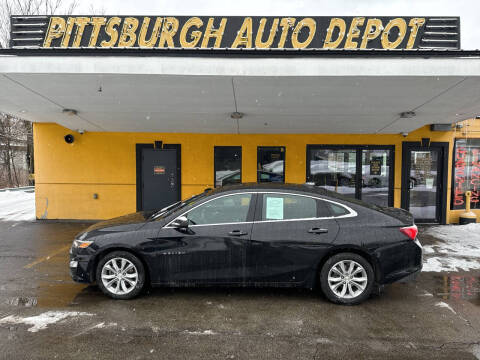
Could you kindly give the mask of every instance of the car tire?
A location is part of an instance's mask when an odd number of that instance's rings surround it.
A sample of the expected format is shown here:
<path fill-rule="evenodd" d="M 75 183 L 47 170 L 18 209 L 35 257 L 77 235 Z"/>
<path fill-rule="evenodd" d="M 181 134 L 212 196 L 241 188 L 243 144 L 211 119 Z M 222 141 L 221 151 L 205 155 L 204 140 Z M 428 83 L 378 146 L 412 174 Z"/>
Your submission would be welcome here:
<path fill-rule="evenodd" d="M 145 286 L 146 275 L 144 266 L 138 257 L 129 252 L 123 251 L 114 251 L 104 256 L 98 263 L 96 271 L 96 280 L 97 284 L 104 294 L 114 299 L 129 300 L 139 295 Z"/>
<path fill-rule="evenodd" d="M 339 253 L 329 258 L 324 264 L 320 272 L 320 283 L 323 294 L 327 297 L 327 299 L 334 303 L 346 305 L 354 305 L 359 304 L 369 298 L 372 292 L 374 285 L 374 272 L 370 263 L 363 257 L 354 253 Z"/>

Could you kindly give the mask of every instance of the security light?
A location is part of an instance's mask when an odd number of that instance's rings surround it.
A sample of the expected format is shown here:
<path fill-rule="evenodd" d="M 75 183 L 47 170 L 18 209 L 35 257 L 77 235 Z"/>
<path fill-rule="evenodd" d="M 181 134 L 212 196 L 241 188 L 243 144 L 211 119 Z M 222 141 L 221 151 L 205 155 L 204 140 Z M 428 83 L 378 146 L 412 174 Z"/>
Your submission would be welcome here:
<path fill-rule="evenodd" d="M 416 113 L 413 111 L 404 111 L 406 112 L 401 112 L 400 114 L 400 118 L 412 118 L 416 116 Z"/>
<path fill-rule="evenodd" d="M 70 116 L 77 115 L 77 110 L 71 109 L 63 109 L 62 112 L 63 113 Z"/>
<path fill-rule="evenodd" d="M 239 119 L 243 118 L 244 114 L 240 112 L 239 112 L 235 111 L 237 112 L 232 112 L 230 116 L 231 116 L 232 119 Z"/>

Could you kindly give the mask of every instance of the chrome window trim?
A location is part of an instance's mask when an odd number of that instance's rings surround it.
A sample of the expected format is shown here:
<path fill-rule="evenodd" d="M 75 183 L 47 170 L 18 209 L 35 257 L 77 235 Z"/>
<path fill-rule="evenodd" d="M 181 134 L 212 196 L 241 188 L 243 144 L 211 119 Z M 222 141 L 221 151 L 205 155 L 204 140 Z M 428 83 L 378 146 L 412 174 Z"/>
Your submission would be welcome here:
<path fill-rule="evenodd" d="M 189 227 L 215 226 L 224 225 L 249 224 L 263 223 L 280 222 L 303 221 L 319 220 L 334 219 L 338 219 L 354 217 L 358 216 L 357 212 L 348 206 L 331 200 L 315 196 L 287 192 L 267 191 L 256 192 L 254 191 L 248 191 L 246 192 L 241 192 L 222 195 L 209 200 L 197 205 L 191 209 L 182 213 L 176 217 L 168 223 L 162 228 L 176 228 L 169 225 L 179 217 L 184 216 L 184 215 L 202 205 L 219 198 L 235 195 L 248 194 L 259 194 L 257 195 L 269 194 L 290 195 L 308 197 L 314 199 L 328 202 L 342 207 L 346 209 L 350 212 L 344 215 L 336 216 L 325 217 L 305 218 L 291 219 L 273 220 L 264 220 L 245 222 L 221 223 L 189 225 Z"/>

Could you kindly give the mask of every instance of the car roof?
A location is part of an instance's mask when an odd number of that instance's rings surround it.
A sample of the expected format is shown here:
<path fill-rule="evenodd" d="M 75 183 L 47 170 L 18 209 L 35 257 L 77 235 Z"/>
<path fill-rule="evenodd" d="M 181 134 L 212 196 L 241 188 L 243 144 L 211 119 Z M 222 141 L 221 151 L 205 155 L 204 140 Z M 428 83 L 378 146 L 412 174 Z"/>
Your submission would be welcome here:
<path fill-rule="evenodd" d="M 233 192 L 253 190 L 254 191 L 288 191 L 305 192 L 320 195 L 329 196 L 331 192 L 322 188 L 317 187 L 312 185 L 284 183 L 270 182 L 264 183 L 247 183 L 228 185 L 220 187 L 213 189 L 209 188 L 204 190 L 212 195 L 228 192 Z"/>
<path fill-rule="evenodd" d="M 261 192 L 268 191 L 287 191 L 307 193 L 311 195 L 317 195 L 337 200 L 343 201 L 347 203 L 354 204 L 376 210 L 381 210 L 381 207 L 374 204 L 367 203 L 357 199 L 349 197 L 314 185 L 304 184 L 283 183 L 269 182 L 264 183 L 244 183 L 219 187 L 212 189 L 211 188 L 205 189 L 205 196 L 218 195 L 223 193 L 234 192 L 249 191 L 249 190 Z"/>

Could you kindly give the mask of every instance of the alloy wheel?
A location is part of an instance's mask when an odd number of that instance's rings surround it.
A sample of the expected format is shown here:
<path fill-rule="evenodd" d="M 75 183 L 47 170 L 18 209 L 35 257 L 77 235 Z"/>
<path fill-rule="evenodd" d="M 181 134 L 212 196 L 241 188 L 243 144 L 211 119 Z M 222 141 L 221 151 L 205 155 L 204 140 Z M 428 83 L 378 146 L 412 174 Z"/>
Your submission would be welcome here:
<path fill-rule="evenodd" d="M 357 262 L 352 260 L 343 260 L 334 264 L 330 269 L 328 275 L 328 284 L 331 291 L 339 298 L 348 299 L 356 298 L 364 292 L 368 283 L 368 278 L 367 273 L 363 266 Z"/>
<path fill-rule="evenodd" d="M 101 274 L 101 279 L 104 286 L 110 293 L 117 295 L 124 295 L 128 294 L 134 290 L 138 282 L 139 277 L 137 269 L 131 261 L 127 259 L 119 257 L 112 258 L 104 264 Z"/>

